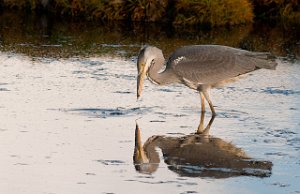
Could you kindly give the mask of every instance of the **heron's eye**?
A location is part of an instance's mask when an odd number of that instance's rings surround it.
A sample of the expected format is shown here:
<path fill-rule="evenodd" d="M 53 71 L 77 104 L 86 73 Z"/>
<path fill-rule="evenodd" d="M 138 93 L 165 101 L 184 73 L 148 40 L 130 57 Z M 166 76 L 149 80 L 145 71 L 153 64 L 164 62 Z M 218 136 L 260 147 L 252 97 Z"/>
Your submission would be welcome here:
<path fill-rule="evenodd" d="M 150 68 L 152 68 L 152 67 L 155 63 L 154 59 L 153 58 L 150 64 Z"/>
<path fill-rule="evenodd" d="M 154 58 L 151 62 L 151 66 L 152 65 L 155 63 Z"/>
<path fill-rule="evenodd" d="M 148 69 L 148 71 L 152 68 L 155 63 L 155 62 L 153 58 Z"/>

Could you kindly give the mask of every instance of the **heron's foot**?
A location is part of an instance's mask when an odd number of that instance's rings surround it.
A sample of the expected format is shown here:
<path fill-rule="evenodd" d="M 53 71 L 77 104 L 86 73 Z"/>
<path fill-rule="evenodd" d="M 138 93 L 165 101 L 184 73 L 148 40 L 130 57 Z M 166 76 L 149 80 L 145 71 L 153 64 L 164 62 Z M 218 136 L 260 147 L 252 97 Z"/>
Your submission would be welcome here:
<path fill-rule="evenodd" d="M 205 128 L 204 127 L 204 114 L 201 115 L 201 118 L 200 123 L 196 132 L 196 134 L 207 135 L 209 135 L 209 131 L 213 122 L 215 118 L 216 113 L 214 112 L 212 112 L 212 116 L 209 122 Z"/>
<path fill-rule="evenodd" d="M 202 125 L 199 125 L 197 130 L 196 133 L 197 134 L 203 134 L 203 133 L 205 130 L 203 126 L 204 125 L 200 126 Z"/>
<path fill-rule="evenodd" d="M 209 134 L 210 126 L 208 126 L 204 128 L 203 126 L 199 126 L 196 132 L 196 134 L 203 135 L 208 135 Z"/>

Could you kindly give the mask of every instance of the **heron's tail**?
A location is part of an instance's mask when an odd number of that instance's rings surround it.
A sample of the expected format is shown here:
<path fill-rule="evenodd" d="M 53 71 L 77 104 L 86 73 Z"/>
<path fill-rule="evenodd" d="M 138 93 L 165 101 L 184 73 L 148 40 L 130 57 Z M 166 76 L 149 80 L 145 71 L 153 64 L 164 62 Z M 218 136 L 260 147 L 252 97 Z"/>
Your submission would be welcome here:
<path fill-rule="evenodd" d="M 272 54 L 268 52 L 252 52 L 250 55 L 250 57 L 254 58 L 256 65 L 257 68 L 262 68 L 275 70 L 278 63 L 276 61 L 276 57 Z"/>

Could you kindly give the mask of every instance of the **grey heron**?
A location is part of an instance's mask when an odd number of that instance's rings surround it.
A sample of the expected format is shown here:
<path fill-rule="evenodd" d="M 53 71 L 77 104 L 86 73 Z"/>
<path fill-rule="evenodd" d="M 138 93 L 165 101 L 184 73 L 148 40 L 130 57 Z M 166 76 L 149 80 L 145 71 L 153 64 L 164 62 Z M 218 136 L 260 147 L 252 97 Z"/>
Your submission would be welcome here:
<path fill-rule="evenodd" d="M 171 54 L 166 62 L 162 52 L 159 48 L 152 46 L 144 46 L 139 53 L 137 63 L 138 74 L 137 81 L 137 100 L 141 95 L 145 77 L 148 77 L 151 82 L 160 85 L 165 85 L 173 83 L 180 83 L 185 85 L 190 88 L 199 92 L 201 97 L 201 113 L 205 112 L 205 100 L 208 102 L 213 116 L 217 115 L 208 93 L 209 89 L 217 87 L 236 80 L 239 76 L 262 68 L 269 69 L 275 69 L 277 65 L 275 58 L 271 53 L 265 52 L 255 52 L 219 45 L 193 45 L 181 47 Z"/>

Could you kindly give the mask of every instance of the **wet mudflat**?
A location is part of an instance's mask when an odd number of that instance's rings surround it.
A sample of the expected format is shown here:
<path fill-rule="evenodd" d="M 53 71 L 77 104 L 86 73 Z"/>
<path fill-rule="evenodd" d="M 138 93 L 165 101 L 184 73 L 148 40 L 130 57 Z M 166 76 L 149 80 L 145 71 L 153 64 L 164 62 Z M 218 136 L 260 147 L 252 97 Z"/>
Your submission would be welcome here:
<path fill-rule="evenodd" d="M 275 71 L 265 70 L 256 71 L 238 82 L 211 91 L 211 96 L 218 114 L 214 120 L 207 136 L 195 134 L 200 121 L 200 98 L 198 94 L 182 85 L 159 87 L 146 82 L 142 98 L 136 102 L 136 59 L 133 54 L 144 41 L 117 43 L 96 39 L 92 45 L 85 55 L 58 56 L 63 51 L 67 52 L 73 43 L 78 50 L 83 49 L 73 42 L 57 44 L 60 38 L 39 44 L 31 41 L 36 39 L 28 35 L 26 40 L 10 39 L 2 30 L 2 38 L 0 60 L 0 116 L 1 120 L 0 133 L 0 193 L 300 193 L 300 162 L 299 158 L 300 138 L 299 134 L 300 120 L 300 64 L 297 45 L 288 48 L 294 52 L 286 53 L 283 46 L 273 49 L 278 52 L 278 66 Z M 257 39 L 261 41 L 261 36 L 257 37 L 245 36 L 242 42 L 247 45 Z M 174 46 L 189 43 L 189 38 L 181 39 L 177 37 Z M 91 47 L 97 48 L 100 53 L 88 54 Z M 210 121 L 210 111 L 205 114 L 205 125 Z M 293 55 L 292 60 L 286 60 L 286 55 Z M 252 50 L 260 50 L 259 45 Z M 161 43 L 160 47 L 169 47 Z M 141 156 L 146 160 L 141 163 Z M 137 152 L 141 146 L 142 152 Z M 69 40 L 77 40 L 73 37 Z"/>

